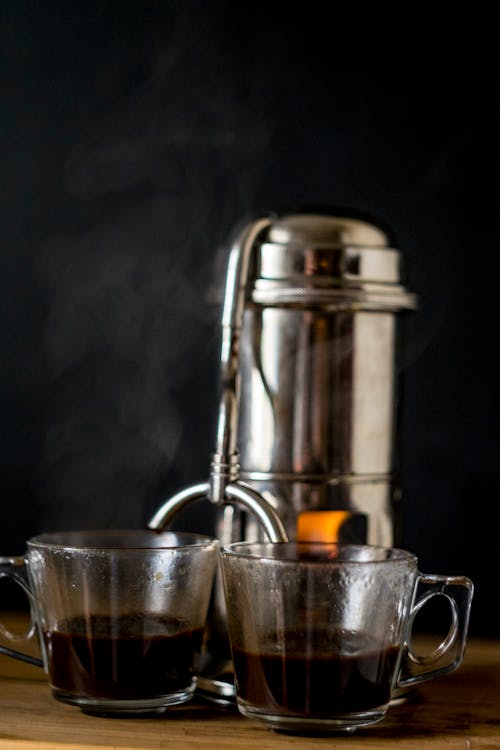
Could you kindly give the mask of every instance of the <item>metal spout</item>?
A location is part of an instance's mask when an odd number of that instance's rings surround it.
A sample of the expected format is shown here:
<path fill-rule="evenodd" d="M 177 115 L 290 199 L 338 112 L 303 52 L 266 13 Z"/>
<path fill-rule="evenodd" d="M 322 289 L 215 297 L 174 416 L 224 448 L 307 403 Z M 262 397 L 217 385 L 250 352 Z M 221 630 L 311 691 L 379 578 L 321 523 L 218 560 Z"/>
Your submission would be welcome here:
<path fill-rule="evenodd" d="M 257 490 L 239 480 L 239 469 L 237 445 L 237 424 L 240 389 L 239 345 L 244 311 L 251 252 L 258 237 L 271 223 L 271 218 L 261 218 L 244 227 L 232 247 L 229 258 L 222 321 L 221 370 L 221 385 L 222 389 L 216 437 L 216 448 L 212 458 L 209 483 L 195 485 L 181 491 L 170 498 L 159 508 L 149 522 L 149 528 L 160 531 L 169 524 L 176 513 L 193 501 L 205 497 L 218 506 L 233 503 L 239 504 L 252 513 L 262 525 L 270 540 L 276 542 L 289 540 L 285 528 L 277 512 Z"/>

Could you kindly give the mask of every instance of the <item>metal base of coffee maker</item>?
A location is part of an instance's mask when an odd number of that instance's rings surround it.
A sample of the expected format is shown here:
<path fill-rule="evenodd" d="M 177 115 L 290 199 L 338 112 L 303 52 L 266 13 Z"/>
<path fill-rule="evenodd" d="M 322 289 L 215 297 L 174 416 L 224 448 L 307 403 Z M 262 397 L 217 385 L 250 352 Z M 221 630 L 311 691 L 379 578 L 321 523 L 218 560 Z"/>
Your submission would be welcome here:
<path fill-rule="evenodd" d="M 234 683 L 233 666 L 231 661 L 209 661 L 201 671 L 197 679 L 197 684 L 196 695 L 212 703 L 226 707 L 236 707 L 236 692 Z"/>

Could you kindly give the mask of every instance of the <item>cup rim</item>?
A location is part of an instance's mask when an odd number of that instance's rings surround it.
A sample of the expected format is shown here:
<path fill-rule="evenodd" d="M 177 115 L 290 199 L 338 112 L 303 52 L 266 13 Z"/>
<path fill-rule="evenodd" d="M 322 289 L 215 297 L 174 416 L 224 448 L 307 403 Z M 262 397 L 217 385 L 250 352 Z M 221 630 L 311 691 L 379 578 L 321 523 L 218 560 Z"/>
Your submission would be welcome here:
<path fill-rule="evenodd" d="M 355 544 L 336 542 L 296 541 L 291 540 L 282 542 L 235 542 L 221 546 L 220 551 L 223 557 L 237 557 L 242 559 L 267 561 L 280 564 L 319 565 L 347 564 L 352 565 L 363 565 L 370 564 L 377 565 L 412 562 L 417 566 L 418 562 L 417 556 L 408 550 L 397 547 L 365 544 Z M 316 559 L 312 558 L 300 559 L 292 551 L 287 556 L 286 549 L 295 550 L 298 545 L 308 545 L 320 549 L 336 548 L 337 554 L 320 556 Z M 342 552 L 371 553 L 372 556 L 362 556 L 358 559 L 342 556 Z M 282 553 L 285 548 L 285 555 L 278 556 L 265 549 L 270 550 L 275 550 L 279 548 Z"/>
<path fill-rule="evenodd" d="M 143 551 L 156 552 L 164 550 L 182 550 L 200 548 L 217 548 L 221 545 L 218 540 L 210 536 L 192 532 L 174 531 L 163 531 L 159 532 L 147 529 L 88 529 L 48 532 L 41 533 L 26 540 L 27 548 L 42 548 L 56 551 L 74 551 L 79 552 L 102 551 L 112 551 L 118 553 L 127 553 L 133 551 Z M 151 544 L 145 543 L 149 537 Z"/>

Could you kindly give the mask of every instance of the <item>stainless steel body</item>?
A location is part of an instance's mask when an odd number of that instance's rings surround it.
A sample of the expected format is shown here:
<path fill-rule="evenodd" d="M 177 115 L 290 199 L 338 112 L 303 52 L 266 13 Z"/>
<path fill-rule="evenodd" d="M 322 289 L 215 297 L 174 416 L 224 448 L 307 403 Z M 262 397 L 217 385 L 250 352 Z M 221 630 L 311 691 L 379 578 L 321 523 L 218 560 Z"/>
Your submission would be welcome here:
<path fill-rule="evenodd" d="M 304 214 L 279 217 L 267 228 L 261 241 L 255 248 L 247 285 L 239 348 L 239 376 L 240 386 L 237 426 L 237 445 L 239 449 L 239 477 L 256 489 L 276 509 L 291 539 L 297 536 L 297 520 L 304 511 L 348 511 L 341 530 L 345 541 L 387 545 L 394 544 L 393 504 L 396 490 L 393 473 L 394 465 L 397 350 L 396 312 L 415 307 L 415 298 L 401 286 L 399 252 L 389 246 L 388 237 L 375 226 L 358 220 L 315 214 Z M 245 517 L 235 532 L 247 540 L 262 538 L 262 531 L 252 518 Z"/>
<path fill-rule="evenodd" d="M 240 540 L 255 541 L 266 535 L 273 541 L 299 538 L 392 546 L 395 542 L 393 509 L 397 343 L 397 313 L 416 307 L 415 297 L 402 286 L 400 255 L 381 228 L 362 220 L 322 213 L 301 213 L 264 216 L 246 225 L 237 236 L 229 257 L 222 322 L 220 407 L 209 482 L 187 488 L 165 502 L 150 521 L 150 528 L 164 529 L 178 509 L 204 495 L 218 507 L 215 534 L 224 545 Z M 222 585 L 216 582 L 212 629 L 215 643 L 227 643 Z"/>
<path fill-rule="evenodd" d="M 243 329 L 241 357 L 241 391 L 238 442 L 240 449 L 240 477 L 254 485 L 277 510 L 291 539 L 296 537 L 297 515 L 306 510 L 348 510 L 365 516 L 366 524 L 360 524 L 360 539 L 349 540 L 381 544 L 393 544 L 392 500 L 393 494 L 393 429 L 395 409 L 395 319 L 390 312 L 355 312 L 270 308 L 260 307 L 248 311 Z"/>

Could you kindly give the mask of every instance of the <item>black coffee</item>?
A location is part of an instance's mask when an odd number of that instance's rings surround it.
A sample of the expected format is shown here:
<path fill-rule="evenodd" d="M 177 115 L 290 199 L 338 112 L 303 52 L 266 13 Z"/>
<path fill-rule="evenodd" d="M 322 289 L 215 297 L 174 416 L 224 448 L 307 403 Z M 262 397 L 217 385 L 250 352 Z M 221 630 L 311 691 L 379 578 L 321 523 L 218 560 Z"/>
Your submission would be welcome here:
<path fill-rule="evenodd" d="M 118 617 L 97 616 L 77 617 L 58 623 L 57 628 L 44 634 L 48 657 L 50 682 L 58 690 L 75 695 L 119 700 L 151 698 L 172 693 L 190 686 L 201 647 L 203 630 L 187 630 L 181 622 L 158 615 L 131 614 Z"/>
<path fill-rule="evenodd" d="M 232 649 L 238 693 L 244 701 L 272 712 L 307 715 L 313 717 L 329 717 L 336 714 L 366 711 L 382 706 L 390 701 L 391 681 L 399 651 L 397 647 L 380 650 L 372 639 L 364 635 L 315 631 L 312 637 L 295 632 L 285 632 L 282 641 L 284 645 L 281 653 L 269 650 L 259 653 L 250 653 L 237 648 Z"/>

